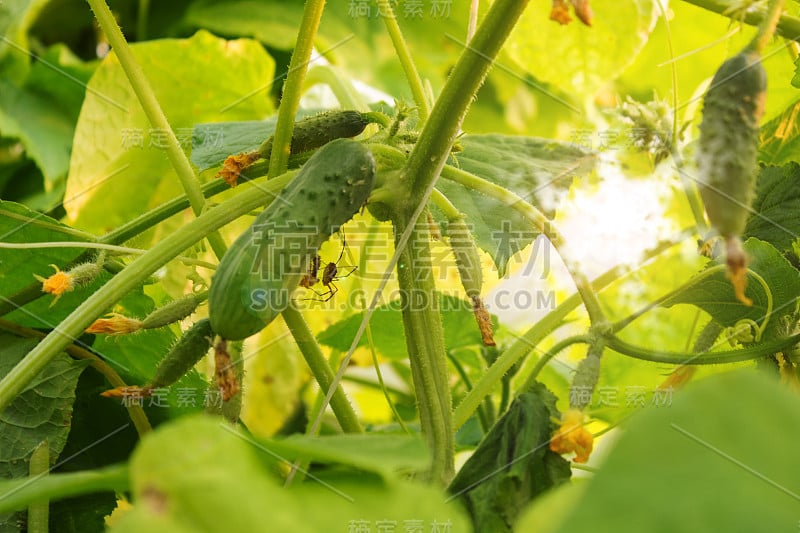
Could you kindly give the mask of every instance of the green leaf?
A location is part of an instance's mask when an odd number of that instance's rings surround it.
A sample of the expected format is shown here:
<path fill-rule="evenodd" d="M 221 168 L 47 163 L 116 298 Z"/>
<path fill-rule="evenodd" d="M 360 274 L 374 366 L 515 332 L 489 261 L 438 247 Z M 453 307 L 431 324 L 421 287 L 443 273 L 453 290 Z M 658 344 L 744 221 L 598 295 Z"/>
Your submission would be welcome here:
<path fill-rule="evenodd" d="M 20 138 L 30 158 L 36 162 L 45 178 L 46 189 L 51 189 L 58 180 L 64 178 L 67 174 L 75 126 L 84 95 L 84 88 L 94 68 L 81 63 L 63 44 L 52 47 L 32 66 L 23 86 L 18 86 L 7 80 L 0 80 L 0 130 L 5 137 Z"/>
<path fill-rule="evenodd" d="M 104 60 L 91 79 L 76 130 L 64 205 L 71 224 L 98 232 L 103 232 L 133 218 L 150 207 L 182 193 L 165 153 L 164 132 L 152 129 L 116 57 L 113 53 Z M 166 39 L 131 45 L 134 56 L 144 72 L 179 141 L 188 151 L 192 141 L 192 126 L 198 122 L 250 119 L 267 116 L 273 109 L 266 95 L 273 79 L 274 63 L 258 43 L 248 40 L 226 41 L 202 31 L 187 39 Z"/>
<path fill-rule="evenodd" d="M 466 531 L 468 526 L 460 509 L 445 503 L 445 495 L 429 486 L 397 480 L 386 480 L 360 472 L 356 475 L 339 472 L 310 477 L 302 484 L 295 483 L 291 490 L 283 489 L 264 465 L 263 459 L 274 460 L 257 442 L 242 436 L 220 419 L 200 415 L 183 418 L 158 430 L 142 442 L 131 459 L 131 480 L 134 496 L 134 508 L 123 515 L 111 531 L 129 532 L 218 531 L 254 531 L 258 530 L 316 532 L 344 530 L 356 520 L 366 520 L 374 524 L 377 520 L 393 521 L 401 528 L 404 520 L 421 520 L 428 531 L 434 521 L 451 523 L 452 531 Z M 324 513 L 309 512 L 314 509 L 325 509 Z"/>
<path fill-rule="evenodd" d="M 575 145 L 541 138 L 489 134 L 464 136 L 458 141 L 464 149 L 455 155 L 456 166 L 481 178 L 509 189 L 551 216 L 575 177 L 584 177 L 593 169 L 595 162 L 594 154 Z M 532 227 L 531 222 L 505 204 L 481 193 L 445 179 L 437 181 L 437 188 L 467 216 L 467 224 L 471 225 L 478 246 L 491 255 L 498 269 L 499 276 L 505 275 L 507 264 L 512 255 L 531 243 L 538 234 Z"/>
<path fill-rule="evenodd" d="M 797 118 L 800 111 L 800 99 L 786 108 L 786 110 L 762 126 L 760 132 L 761 145 L 759 151 L 759 162 L 775 165 L 781 165 L 797 160 L 800 153 L 800 123 Z"/>
<path fill-rule="evenodd" d="M 284 439 L 258 440 L 259 444 L 278 455 L 284 460 L 296 460 L 301 459 L 319 463 L 344 465 L 389 477 L 395 471 L 423 470 L 429 463 L 429 454 L 423 441 L 417 436 L 369 433 L 358 435 L 339 435 L 316 437 L 310 437 L 303 435 L 293 435 Z"/>
<path fill-rule="evenodd" d="M 3 250 L 0 260 L 0 277 L 3 287 L 3 295 L 9 296 L 28 286 L 35 281 L 34 274 L 46 277 L 54 272 L 50 264 L 65 265 L 74 259 L 84 251 L 79 248 L 48 248 L 44 249 L 11 249 Z M 45 215 L 31 210 L 20 204 L 0 200 L 0 241 L 11 243 L 28 243 L 58 241 L 78 241 L 85 240 L 73 229 Z"/>
<path fill-rule="evenodd" d="M 753 300 L 753 306 L 745 306 L 735 298 L 731 282 L 725 277 L 725 273 L 721 271 L 703 278 L 686 290 L 675 295 L 663 303 L 667 308 L 680 303 L 689 303 L 704 310 L 723 326 L 728 327 L 743 319 L 751 319 L 761 324 L 767 313 L 767 298 L 761 285 L 750 276 L 745 294 Z M 782 316 L 794 313 L 797 295 L 800 291 L 800 274 L 783 256 L 779 251 L 770 244 L 751 237 L 744 244 L 744 248 L 751 261 L 748 267 L 762 276 L 772 291 L 774 315 L 770 317 L 765 334 L 765 339 L 775 338 Z"/>
<path fill-rule="evenodd" d="M 569 94 L 575 94 L 579 100 L 591 95 L 604 84 L 615 79 L 634 58 L 646 43 L 657 13 L 654 2 L 650 0 L 592 0 L 591 8 L 595 15 L 591 27 L 587 27 L 576 20 L 565 27 L 549 19 L 551 4 L 547 2 L 534 3 L 528 8 L 515 28 L 508 42 L 510 54 L 520 65 L 539 80 L 552 84 Z"/>
<path fill-rule="evenodd" d="M 649 408 L 632 418 L 600 469 L 588 483 L 583 497 L 564 517 L 557 532 L 592 531 L 638 532 L 643 531 L 680 531 L 684 533 L 715 531 L 785 531 L 796 529 L 800 484 L 795 473 L 800 470 L 800 459 L 795 452 L 800 433 L 800 403 L 797 396 L 773 380 L 748 370 L 716 375 L 690 385 L 675 399 L 670 408 Z M 530 511 L 545 514 L 549 510 L 541 506 Z"/>
<path fill-rule="evenodd" d="M 445 336 L 445 345 L 449 351 L 462 347 L 482 345 L 482 340 L 472 310 L 472 304 L 457 297 L 446 295 L 440 295 L 439 305 L 441 311 Z M 399 360 L 407 358 L 402 321 L 400 300 L 377 307 L 371 318 L 370 322 L 374 344 L 377 351 L 387 358 Z M 344 352 L 348 351 L 357 330 L 364 316 L 362 312 L 350 316 L 332 325 L 318 335 L 318 342 Z M 368 346 L 366 336 L 362 336 L 358 346 Z"/>
<path fill-rule="evenodd" d="M 51 465 L 56 463 L 66 442 L 69 433 L 75 390 L 80 374 L 88 366 L 88 361 L 75 361 L 63 353 L 56 356 L 28 386 L 0 415 L 0 477 L 7 479 L 26 477 L 29 473 L 28 464 L 33 450 L 45 439 L 49 441 Z M 36 344 L 35 340 L 17 338 L 9 334 L 0 333 L 0 375 L 5 376 Z M 14 520 L 13 515 L 0 516 L 0 527 L 10 527 Z"/>
<path fill-rule="evenodd" d="M 551 417 L 561 418 L 555 406 L 556 398 L 544 385 L 537 383 L 531 390 L 518 396 L 504 415 L 492 428 L 481 443 L 456 476 L 448 490 L 463 501 L 471 514 L 476 531 L 512 531 L 512 526 L 521 510 L 532 500 L 549 489 L 566 482 L 571 474 L 569 463 L 548 448 L 553 429 Z"/>
<path fill-rule="evenodd" d="M 21 84 L 27 75 L 30 63 L 30 55 L 28 41 L 28 30 L 49 0 L 6 0 L 0 4 L 0 34 L 4 37 L 0 44 L 0 71 L 5 79 Z"/>
<path fill-rule="evenodd" d="M 791 249 L 792 244 L 800 233 L 800 219 L 795 215 L 800 209 L 800 166 L 795 161 L 781 167 L 768 167 L 762 168 L 757 179 L 756 188 L 756 197 L 752 206 L 753 212 L 748 220 L 744 233 L 745 237 L 753 237 L 768 242 L 780 250 L 787 251 Z"/>

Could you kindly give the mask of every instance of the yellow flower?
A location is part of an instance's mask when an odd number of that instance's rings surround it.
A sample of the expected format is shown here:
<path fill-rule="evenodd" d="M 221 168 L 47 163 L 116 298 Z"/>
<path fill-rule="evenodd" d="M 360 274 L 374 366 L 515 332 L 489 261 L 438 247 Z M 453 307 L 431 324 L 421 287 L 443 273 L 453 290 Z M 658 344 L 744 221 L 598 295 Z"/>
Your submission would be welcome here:
<path fill-rule="evenodd" d="M 38 281 L 42 282 L 42 291 L 56 296 L 54 303 L 57 301 L 60 296 L 66 292 L 72 291 L 75 287 L 72 276 L 70 276 L 68 272 L 61 271 L 57 265 L 52 264 L 49 266 L 53 267 L 56 272 L 48 278 L 44 278 L 35 274 L 33 275 Z"/>
<path fill-rule="evenodd" d="M 688 382 L 693 377 L 696 372 L 697 366 L 679 365 L 672 372 L 656 389 L 661 391 L 680 388 Z"/>
<path fill-rule="evenodd" d="M 140 320 L 127 317 L 121 314 L 113 313 L 109 317 L 97 319 L 84 331 L 87 333 L 98 334 L 119 335 L 131 333 L 135 332 L 141 329 L 142 323 Z"/>
<path fill-rule="evenodd" d="M 586 463 L 593 448 L 593 437 L 591 433 L 583 427 L 583 420 L 584 416 L 582 412 L 576 409 L 571 409 L 563 414 L 560 428 L 554 434 L 550 442 L 550 450 L 556 453 L 561 454 L 576 452 L 574 462 L 579 463 Z"/>

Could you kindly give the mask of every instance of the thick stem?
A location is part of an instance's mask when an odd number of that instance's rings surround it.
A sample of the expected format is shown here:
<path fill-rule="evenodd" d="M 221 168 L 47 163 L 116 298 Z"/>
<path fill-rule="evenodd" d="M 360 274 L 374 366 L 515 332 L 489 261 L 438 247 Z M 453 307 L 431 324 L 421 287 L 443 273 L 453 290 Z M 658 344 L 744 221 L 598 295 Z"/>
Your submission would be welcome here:
<path fill-rule="evenodd" d="M 334 381 L 334 374 L 311 330 L 299 311 L 291 306 L 282 312 L 282 316 L 322 391 L 328 392 Z M 342 429 L 347 433 L 359 433 L 363 431 L 356 415 L 341 386 L 337 385 L 330 402 L 331 407 Z"/>
<path fill-rule="evenodd" d="M 757 34 L 749 46 L 752 49 L 761 54 L 773 36 L 782 13 L 784 0 L 769 0 L 766 15 L 759 26 Z"/>
<path fill-rule="evenodd" d="M 468 47 L 461 55 L 436 102 L 404 169 L 405 175 L 410 177 L 413 183 L 410 205 L 415 207 L 427 200 L 428 191 L 439 175 L 460 130 L 462 122 L 473 99 L 489 71 L 500 49 L 527 5 L 528 0 L 497 0 L 493 4 Z"/>
<path fill-rule="evenodd" d="M 106 35 L 148 119 L 153 127 L 167 134 L 167 155 L 188 197 L 195 215 L 199 216 L 205 208 L 205 202 L 199 182 L 196 178 L 190 162 L 181 148 L 177 138 L 160 106 L 153 90 L 140 66 L 136 60 L 105 0 L 87 0 L 101 28 Z M 221 258 L 224 254 L 226 247 L 220 235 L 212 232 L 207 237 L 217 257 Z"/>
<path fill-rule="evenodd" d="M 297 41 L 291 58 L 286 80 L 284 84 L 273 141 L 273 145 L 269 165 L 269 175 L 273 177 L 281 174 L 286 171 L 290 152 L 290 147 L 295 118 L 301 97 L 303 85 L 317 32 L 325 4 L 325 0 L 307 0 L 298 33 Z"/>
<path fill-rule="evenodd" d="M 452 407 L 447 373 L 443 330 L 432 273 L 428 234 L 424 224 L 416 224 L 408 244 L 401 253 L 397 268 L 405 333 L 422 429 L 433 455 L 430 476 L 431 481 L 447 485 L 454 475 L 454 436 L 452 422 Z M 394 221 L 396 235 L 401 235 L 410 222 L 410 217 L 399 215 Z"/>
<path fill-rule="evenodd" d="M 265 182 L 257 182 L 236 196 L 207 211 L 166 237 L 145 254 L 136 259 L 121 272 L 90 296 L 52 331 L 0 381 L 0 413 L 14 400 L 55 356 L 73 342 L 96 318 L 166 263 L 213 231 L 254 209 L 261 206 L 286 184 L 296 172 L 292 171 L 281 177 Z"/>

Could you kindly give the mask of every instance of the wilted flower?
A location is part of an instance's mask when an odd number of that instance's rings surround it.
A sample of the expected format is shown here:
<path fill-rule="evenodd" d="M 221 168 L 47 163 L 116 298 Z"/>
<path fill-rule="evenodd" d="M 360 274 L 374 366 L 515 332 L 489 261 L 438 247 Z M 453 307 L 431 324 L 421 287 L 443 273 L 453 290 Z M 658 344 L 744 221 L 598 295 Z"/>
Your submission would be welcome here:
<path fill-rule="evenodd" d="M 584 414 L 579 410 L 575 409 L 571 409 L 563 414 L 560 428 L 555 433 L 550 442 L 550 450 L 556 453 L 561 454 L 576 452 L 574 462 L 579 463 L 586 463 L 593 448 L 593 437 L 591 433 L 583 427 Z"/>

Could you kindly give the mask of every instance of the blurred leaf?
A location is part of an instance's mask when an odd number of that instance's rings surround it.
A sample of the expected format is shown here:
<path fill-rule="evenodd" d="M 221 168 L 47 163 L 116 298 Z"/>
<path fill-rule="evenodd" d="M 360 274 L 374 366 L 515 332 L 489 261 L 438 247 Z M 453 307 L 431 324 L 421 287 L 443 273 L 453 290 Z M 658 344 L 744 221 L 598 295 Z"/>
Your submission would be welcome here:
<path fill-rule="evenodd" d="M 800 433 L 800 402 L 797 396 L 773 380 L 748 370 L 717 375 L 689 385 L 683 394 L 677 396 L 670 408 L 650 408 L 632 418 L 600 469 L 588 483 L 583 497 L 564 516 L 557 532 L 592 531 L 638 532 L 643 531 L 680 531 L 685 533 L 715 531 L 786 531 L 797 528 L 797 503 L 800 486 L 795 473 L 800 470 L 800 460 L 795 452 Z M 530 512 L 548 514 L 545 499 L 542 506 Z M 624 510 L 618 505 L 625 501 Z"/>
<path fill-rule="evenodd" d="M 152 129 L 115 55 L 111 53 L 103 62 L 92 77 L 76 131 L 64 206 L 72 224 L 98 232 L 103 232 L 133 218 L 148 208 L 182 193 L 165 153 L 165 132 Z M 161 40 L 132 45 L 135 58 L 144 71 L 179 141 L 188 151 L 192 141 L 192 126 L 198 122 L 247 119 L 269 115 L 273 108 L 266 96 L 273 76 L 274 63 L 257 42 L 246 40 L 224 41 L 202 30 L 189 39 Z"/>
<path fill-rule="evenodd" d="M 410 100 L 411 96 L 405 76 L 385 28 L 378 6 L 373 2 L 344 2 L 327 4 L 316 39 L 315 47 L 328 61 L 343 68 L 355 78 L 398 97 Z M 462 2 L 438 2 L 432 3 L 392 2 L 397 20 L 407 41 L 414 44 L 414 62 L 422 78 L 429 80 L 435 92 L 441 88 L 450 68 L 465 45 L 462 41 L 466 33 L 469 5 Z M 302 0 L 204 0 L 193 3 L 186 15 L 186 26 L 206 28 L 220 35 L 253 37 L 272 47 L 283 49 L 293 48 L 296 39 L 304 4 Z"/>
<path fill-rule="evenodd" d="M 346 465 L 358 469 L 383 475 L 389 477 L 395 471 L 422 470 L 429 464 L 429 453 L 420 437 L 401 434 L 394 435 L 371 433 L 356 435 L 337 435 L 317 437 L 310 437 L 303 435 L 293 435 L 285 439 L 259 440 L 260 445 L 280 456 L 284 460 L 303 459 L 317 463 Z"/>
<path fill-rule="evenodd" d="M 259 444 L 239 435 L 222 420 L 205 416 L 195 416 L 181 419 L 157 431 L 142 443 L 131 460 L 131 479 L 134 496 L 134 508 L 122 515 L 112 531 L 130 532 L 221 531 L 254 531 L 258 530 L 319 532 L 344 529 L 357 521 L 394 521 L 398 526 L 411 519 L 420 521 L 428 531 L 434 521 L 451 523 L 451 531 L 467 531 L 467 523 L 459 509 L 445 503 L 445 495 L 429 486 L 397 480 L 386 481 L 363 473 L 315 476 L 289 490 L 280 487 L 277 480 L 270 475 L 259 457 L 265 451 Z M 314 509 L 325 509 L 324 513 L 309 512 Z M 274 461 L 272 454 L 262 456 Z"/>
<path fill-rule="evenodd" d="M 30 61 L 27 31 L 49 0 L 7 0 L 0 3 L 0 34 L 3 38 L 0 42 L 0 72 L 5 80 L 17 84 L 21 84 L 27 75 Z"/>
<path fill-rule="evenodd" d="M 768 242 L 780 250 L 786 251 L 791 249 L 792 244 L 800 233 L 800 220 L 796 215 L 800 210 L 800 166 L 795 161 L 781 167 L 765 167 L 761 169 L 757 179 L 756 197 L 752 206 L 753 211 L 748 220 L 744 235 L 748 237 L 753 237 Z"/>
<path fill-rule="evenodd" d="M 56 463 L 66 442 L 69 433 L 75 390 L 80 374 L 88 366 L 88 361 L 75 361 L 62 352 L 56 356 L 13 401 L 0 415 L 0 477 L 7 479 L 19 478 L 28 476 L 30 455 L 42 441 L 48 440 L 50 448 L 50 464 Z M 5 333 L 0 333 L 0 376 L 5 376 L 38 342 L 32 339 L 21 339 Z M 14 515 L 0 516 L 0 528 L 10 528 L 15 521 Z"/>
<path fill-rule="evenodd" d="M 548 19 L 552 4 L 545 2 L 534 3 L 528 8 L 515 28 L 508 42 L 510 54 L 520 65 L 539 80 L 550 83 L 580 100 L 591 95 L 601 86 L 619 76 L 626 66 L 631 63 L 647 41 L 656 14 L 655 5 L 651 0 L 592 0 L 591 8 L 595 14 L 591 29 L 576 21 L 564 26 Z"/>
<path fill-rule="evenodd" d="M 482 341 L 472 310 L 472 304 L 455 296 L 440 295 L 439 306 L 442 315 L 445 337 L 445 346 L 449 351 L 460 347 L 481 345 Z M 385 357 L 399 360 L 407 358 L 407 352 L 404 335 L 400 300 L 377 307 L 371 318 L 370 322 L 374 344 L 377 351 Z M 362 312 L 350 316 L 332 325 L 318 335 L 318 340 L 322 344 L 347 353 L 364 315 Z M 365 334 L 359 342 L 359 346 L 364 347 L 368 346 Z"/>
<path fill-rule="evenodd" d="M 760 133 L 760 141 L 759 160 L 765 163 L 775 165 L 781 165 L 797 160 L 800 153 L 800 122 L 798 122 L 798 112 L 800 112 L 800 99 L 792 104 L 782 113 L 767 123 L 762 125 Z"/>
<path fill-rule="evenodd" d="M 724 271 L 703 278 L 703 279 L 665 301 L 663 305 L 669 307 L 681 303 L 689 303 L 704 310 L 725 327 L 730 327 L 740 320 L 747 318 L 755 321 L 760 324 L 767 314 L 767 299 L 762 286 L 749 276 L 746 293 L 753 301 L 753 306 L 747 306 L 736 300 L 731 283 L 726 277 Z M 749 268 L 762 276 L 772 291 L 773 301 L 773 312 L 766 329 L 764 340 L 775 338 L 782 316 L 794 313 L 797 296 L 800 291 L 800 274 L 783 256 L 779 251 L 770 244 L 751 237 L 744 244 L 744 249 L 750 258 Z"/>
<path fill-rule="evenodd" d="M 549 442 L 554 428 L 550 418 L 561 418 L 555 406 L 556 398 L 544 385 L 537 383 L 531 390 L 518 396 L 504 415 L 491 429 L 479 446 L 461 469 L 447 490 L 463 501 L 471 514 L 476 531 L 510 532 L 519 513 L 529 502 L 544 492 L 569 480 L 571 473 L 568 461 L 549 449 Z"/>
<path fill-rule="evenodd" d="M 455 154 L 455 164 L 461 169 L 510 190 L 551 216 L 575 178 L 585 176 L 593 169 L 595 162 L 594 154 L 575 145 L 541 138 L 489 134 L 464 136 L 459 141 L 464 150 Z M 447 179 L 439 179 L 437 187 L 467 218 L 466 223 L 471 226 L 478 246 L 491 255 L 498 269 L 499 278 L 504 276 L 509 258 L 532 242 L 539 233 L 532 229 L 531 222 L 502 202 Z"/>

